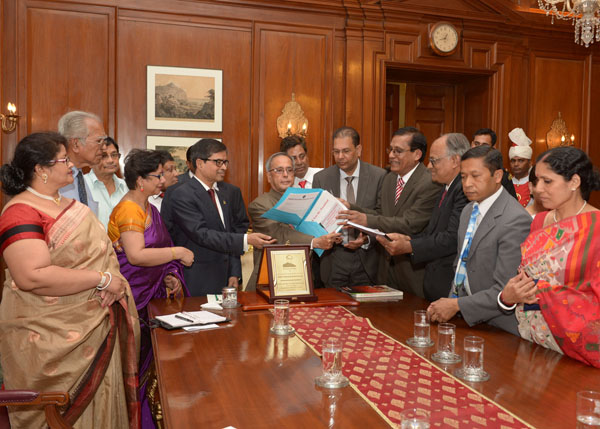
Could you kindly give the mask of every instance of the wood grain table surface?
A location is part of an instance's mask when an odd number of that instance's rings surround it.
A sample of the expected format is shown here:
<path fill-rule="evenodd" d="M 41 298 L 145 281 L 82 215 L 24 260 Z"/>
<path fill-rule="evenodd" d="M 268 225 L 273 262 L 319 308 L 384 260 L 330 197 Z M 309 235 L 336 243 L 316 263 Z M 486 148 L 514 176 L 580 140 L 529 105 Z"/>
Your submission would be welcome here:
<path fill-rule="evenodd" d="M 350 387 L 331 393 L 315 387 L 314 378 L 321 374 L 321 359 L 297 337 L 279 338 L 268 333 L 272 317 L 268 310 L 242 312 L 241 308 L 216 313 L 224 314 L 232 320 L 216 329 L 197 332 L 169 331 L 159 328 L 152 331 L 152 335 L 164 420 L 167 428 L 223 428 L 229 426 L 239 428 L 368 428 L 387 427 L 385 421 Z M 466 335 L 478 335 L 485 339 L 485 369 L 491 376 L 488 382 L 466 384 L 539 429 L 575 427 L 575 392 L 582 390 L 600 390 L 600 371 L 487 325 L 469 328 L 462 319 L 455 318 L 451 321 L 457 325 L 456 352 L 462 355 L 462 342 Z M 368 317 L 376 328 L 402 342 L 413 335 L 413 310 L 426 309 L 427 301 L 406 294 L 403 301 L 390 303 L 365 303 L 348 309 L 361 317 Z M 148 307 L 151 316 L 182 311 L 197 311 L 207 299 L 202 297 L 177 300 L 153 300 Z M 428 359 L 436 351 L 433 347 L 418 351 Z M 436 324 L 431 327 L 432 340 L 437 338 Z M 456 366 L 439 366 L 451 372 Z"/>

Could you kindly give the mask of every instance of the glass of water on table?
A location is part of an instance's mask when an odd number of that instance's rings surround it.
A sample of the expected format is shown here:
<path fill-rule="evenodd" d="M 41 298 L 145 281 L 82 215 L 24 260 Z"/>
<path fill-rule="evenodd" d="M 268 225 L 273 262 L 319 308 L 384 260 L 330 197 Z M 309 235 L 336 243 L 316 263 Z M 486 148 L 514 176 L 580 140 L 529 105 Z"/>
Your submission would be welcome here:
<path fill-rule="evenodd" d="M 349 382 L 348 378 L 343 375 L 342 370 L 342 342 L 337 338 L 331 337 L 323 341 L 322 346 L 322 366 L 323 374 L 315 379 L 316 384 L 321 387 L 333 389 L 347 386 Z"/>
<path fill-rule="evenodd" d="M 418 310 L 414 312 L 414 335 L 406 341 L 408 345 L 422 348 L 426 347 L 430 347 L 434 345 L 433 341 L 430 338 L 430 324 L 426 310 Z"/>

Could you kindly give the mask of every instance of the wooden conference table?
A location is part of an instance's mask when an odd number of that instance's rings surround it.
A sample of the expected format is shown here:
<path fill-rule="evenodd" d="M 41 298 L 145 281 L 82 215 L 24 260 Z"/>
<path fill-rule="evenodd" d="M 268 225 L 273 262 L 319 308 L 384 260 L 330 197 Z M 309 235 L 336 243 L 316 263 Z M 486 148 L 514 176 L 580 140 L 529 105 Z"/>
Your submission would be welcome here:
<path fill-rule="evenodd" d="M 269 335 L 271 313 L 265 310 L 244 312 L 239 308 L 225 313 L 232 321 L 216 329 L 189 333 L 181 330 L 169 331 L 160 328 L 152 331 L 152 335 L 164 420 L 167 428 L 221 428 L 232 426 L 239 428 L 365 428 L 388 427 L 385 421 L 350 387 L 341 389 L 333 395 L 314 386 L 314 378 L 321 374 L 321 359 L 296 336 L 283 339 Z M 600 371 L 489 326 L 468 327 L 462 319 L 454 319 L 457 329 L 457 352 L 462 355 L 462 341 L 466 335 L 478 335 L 485 339 L 485 368 L 491 377 L 488 382 L 466 384 L 535 427 L 561 429 L 575 427 L 576 392 L 582 390 L 598 390 L 600 383 Z M 357 315 L 369 318 L 376 328 L 402 342 L 413 335 L 413 310 L 426 308 L 427 301 L 406 294 L 404 300 L 396 303 L 363 303 L 357 307 L 347 307 Z M 148 309 L 153 316 L 181 311 L 197 311 L 206 298 L 188 298 L 184 300 L 153 300 Z M 436 351 L 434 346 L 422 354 L 427 358 Z M 432 325 L 431 334 L 435 342 L 438 330 Z"/>

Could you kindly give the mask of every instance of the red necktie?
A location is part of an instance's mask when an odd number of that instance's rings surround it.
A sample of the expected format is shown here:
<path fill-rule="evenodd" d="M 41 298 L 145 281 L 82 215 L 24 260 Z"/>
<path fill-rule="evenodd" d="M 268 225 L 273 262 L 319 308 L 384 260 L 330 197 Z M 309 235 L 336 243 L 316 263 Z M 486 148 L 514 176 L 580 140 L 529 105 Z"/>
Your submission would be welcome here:
<path fill-rule="evenodd" d="M 442 203 L 443 202 L 445 197 L 447 193 L 447 189 L 445 189 L 443 193 L 440 201 L 438 207 L 441 207 Z"/>
<path fill-rule="evenodd" d="M 397 188 L 396 186 L 395 197 L 395 205 L 396 205 L 399 199 L 401 193 L 404 187 L 404 182 L 402 178 L 400 177 L 398 177 Z"/>
<path fill-rule="evenodd" d="M 164 194 L 165 196 L 164 192 L 161 192 L 159 195 L 160 198 L 164 198 Z"/>
<path fill-rule="evenodd" d="M 218 207 L 216 202 L 215 193 L 214 189 L 210 188 L 212 189 L 208 189 L 207 191 L 209 194 L 213 203 L 217 209 L 218 212 Z"/>
<path fill-rule="evenodd" d="M 306 184 L 307 184 L 307 180 L 303 180 L 299 182 L 300 189 L 301 188 L 305 188 Z"/>

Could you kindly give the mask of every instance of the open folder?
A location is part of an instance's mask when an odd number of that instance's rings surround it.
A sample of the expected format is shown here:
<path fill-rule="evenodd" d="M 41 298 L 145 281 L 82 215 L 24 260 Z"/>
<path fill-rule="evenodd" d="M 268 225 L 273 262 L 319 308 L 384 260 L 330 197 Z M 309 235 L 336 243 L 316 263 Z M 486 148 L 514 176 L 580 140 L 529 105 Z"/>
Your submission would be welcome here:
<path fill-rule="evenodd" d="M 226 322 L 227 318 L 208 311 L 194 311 L 190 312 L 180 312 L 167 315 L 158 316 L 154 319 L 160 324 L 160 326 L 166 329 L 176 329 L 191 326 L 202 325 Z"/>
<path fill-rule="evenodd" d="M 342 228 L 337 217 L 340 211 L 346 210 L 346 207 L 335 197 L 330 193 L 322 189 L 313 189 L 293 188 L 289 187 L 285 192 L 277 204 L 261 216 L 266 218 L 291 225 L 297 230 L 303 233 L 317 237 L 333 232 L 337 232 Z M 321 248 L 313 250 L 320 255 L 324 252 Z"/>

